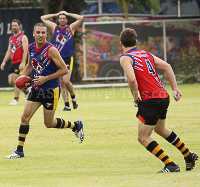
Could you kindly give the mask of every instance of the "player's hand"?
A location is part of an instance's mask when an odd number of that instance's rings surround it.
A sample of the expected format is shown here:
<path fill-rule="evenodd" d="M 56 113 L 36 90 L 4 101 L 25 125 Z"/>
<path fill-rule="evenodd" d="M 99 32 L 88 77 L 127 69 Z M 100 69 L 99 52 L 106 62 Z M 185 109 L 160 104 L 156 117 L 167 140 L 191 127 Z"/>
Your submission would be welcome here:
<path fill-rule="evenodd" d="M 65 14 L 67 17 L 68 13 L 65 11 L 61 11 L 60 10 L 59 15 L 61 14 Z"/>
<path fill-rule="evenodd" d="M 1 70 L 4 70 L 5 63 L 3 62 L 1 65 Z"/>
<path fill-rule="evenodd" d="M 27 95 L 29 91 L 28 88 L 24 89 L 26 88 L 20 90 L 25 94 L 26 95 Z"/>
<path fill-rule="evenodd" d="M 134 106 L 137 107 L 138 107 L 139 102 L 141 102 L 140 98 L 138 96 L 138 99 L 134 100 Z"/>
<path fill-rule="evenodd" d="M 44 76 L 36 76 L 34 80 L 33 78 L 34 83 L 37 85 L 41 85 L 45 83 L 46 81 L 46 77 Z"/>
<path fill-rule="evenodd" d="M 179 89 L 175 89 L 177 90 L 173 90 L 173 96 L 175 101 L 181 100 L 180 99 L 182 95 L 182 94 Z"/>
<path fill-rule="evenodd" d="M 31 91 L 31 87 L 25 89 L 21 89 L 21 90 L 25 95 L 26 98 L 28 98 L 28 96 Z"/>
<path fill-rule="evenodd" d="M 69 12 L 64 11 L 62 11 L 67 17 L 68 13 Z"/>

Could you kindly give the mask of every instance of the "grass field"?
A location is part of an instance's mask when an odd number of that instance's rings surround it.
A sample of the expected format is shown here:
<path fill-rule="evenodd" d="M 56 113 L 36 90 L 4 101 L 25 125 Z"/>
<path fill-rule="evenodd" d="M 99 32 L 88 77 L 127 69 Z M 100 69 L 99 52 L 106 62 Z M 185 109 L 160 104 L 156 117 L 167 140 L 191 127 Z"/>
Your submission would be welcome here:
<path fill-rule="evenodd" d="M 181 169 L 181 173 L 173 173 L 157 174 L 155 172 L 163 168 L 164 164 L 146 150 L 137 140 L 137 118 L 134 116 L 137 110 L 132 103 L 132 99 L 128 88 L 106 88 L 102 89 L 83 89 L 75 90 L 78 98 L 79 104 L 78 109 L 67 112 L 62 111 L 64 100 L 60 99 L 58 108 L 55 117 L 60 117 L 70 121 L 74 121 L 80 119 L 84 121 L 85 129 L 85 141 L 80 145 L 70 129 L 61 130 L 55 129 L 47 129 L 43 124 L 43 115 L 42 106 L 35 114 L 30 123 L 30 130 L 25 143 L 25 158 L 10 160 L 4 158 L 13 152 L 17 145 L 18 131 L 25 100 L 22 93 L 20 97 L 20 105 L 16 106 L 9 106 L 8 103 L 13 99 L 13 91 L 0 91 L 0 129 L 1 135 L 0 142 L 1 146 L 0 159 L 0 187 L 33 187 L 37 186 L 52 187 L 100 187 L 104 186 L 109 187 L 167 187 L 171 186 L 182 187 L 195 187 L 200 186 L 200 160 L 194 170 L 185 172 L 185 163 L 183 157 L 179 151 L 165 140 L 153 133 L 152 137 L 157 141 L 172 160 L 179 165 Z M 183 95 L 182 100 L 177 103 L 171 98 L 167 121 L 167 126 L 177 133 L 189 149 L 195 152 L 200 156 L 200 132 L 199 128 L 200 122 L 200 84 L 179 85 Z M 171 93 L 170 87 L 166 86 L 167 90 Z"/>

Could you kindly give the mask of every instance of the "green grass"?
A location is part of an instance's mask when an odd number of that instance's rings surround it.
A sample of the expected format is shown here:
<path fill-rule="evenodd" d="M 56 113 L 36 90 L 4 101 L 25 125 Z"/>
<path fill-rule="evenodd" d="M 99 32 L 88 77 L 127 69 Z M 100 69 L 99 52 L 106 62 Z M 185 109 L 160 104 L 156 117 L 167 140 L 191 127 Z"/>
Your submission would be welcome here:
<path fill-rule="evenodd" d="M 22 93 L 20 97 L 20 105 L 16 106 L 7 106 L 13 97 L 13 91 L 0 91 L 0 129 L 1 135 L 0 142 L 1 146 L 0 159 L 0 187 L 32 187 L 36 186 L 53 187 L 59 187 L 63 186 L 72 187 L 100 187 L 104 186 L 109 187 L 153 187 L 157 186 L 167 187 L 171 186 L 184 187 L 194 187 L 199 186 L 200 170 L 200 163 L 190 172 L 185 172 L 185 163 L 182 155 L 178 150 L 153 132 L 152 136 L 161 146 L 171 159 L 181 167 L 181 173 L 156 174 L 155 172 L 163 168 L 164 164 L 146 150 L 137 140 L 137 119 L 135 116 L 137 110 L 132 103 L 132 99 L 128 88 L 105 88 L 103 89 L 83 89 L 75 90 L 78 98 L 79 104 L 78 109 L 70 112 L 62 112 L 63 102 L 61 98 L 55 117 L 60 117 L 70 121 L 74 121 L 80 119 L 84 120 L 85 130 L 85 140 L 82 144 L 78 144 L 78 142 L 71 130 L 67 129 L 62 130 L 45 128 L 43 121 L 43 113 L 42 106 L 35 114 L 30 123 L 30 130 L 25 143 L 25 158 L 17 159 L 13 160 L 5 159 L 5 156 L 11 154 L 17 145 L 18 130 L 25 100 Z M 179 85 L 183 95 L 181 101 L 176 102 L 171 98 L 167 119 L 167 126 L 177 133 L 189 149 L 200 155 L 199 147 L 200 137 L 199 125 L 200 119 L 200 84 Z M 166 86 L 167 90 L 171 93 L 170 87 Z"/>

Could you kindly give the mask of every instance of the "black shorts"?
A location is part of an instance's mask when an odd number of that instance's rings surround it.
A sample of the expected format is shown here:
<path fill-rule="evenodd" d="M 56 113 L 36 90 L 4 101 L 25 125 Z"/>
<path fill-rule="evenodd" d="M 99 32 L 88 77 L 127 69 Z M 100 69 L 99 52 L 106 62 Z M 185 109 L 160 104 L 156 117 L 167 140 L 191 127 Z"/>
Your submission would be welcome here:
<path fill-rule="evenodd" d="M 58 106 L 58 101 L 60 97 L 60 87 L 57 87 L 53 89 L 49 89 L 49 90 L 45 92 L 41 91 L 38 91 L 33 88 L 32 87 L 30 94 L 29 92 L 28 96 L 27 100 L 34 102 L 40 102 L 46 110 L 52 110 L 57 108 Z"/>
<path fill-rule="evenodd" d="M 142 122 L 147 125 L 156 125 L 159 119 L 166 119 L 167 110 L 169 105 L 169 97 L 167 98 L 157 98 L 151 99 L 144 101 L 140 102 L 138 105 L 138 111 L 136 115 L 137 118 Z"/>
<path fill-rule="evenodd" d="M 22 75 L 23 71 L 19 71 L 19 67 L 21 62 L 13 64 L 11 63 L 10 65 L 8 75 L 14 73 L 20 75 Z"/>
<path fill-rule="evenodd" d="M 69 57 L 63 58 L 64 61 L 68 68 L 68 69 L 72 71 L 73 67 L 74 59 L 74 57 L 73 56 Z"/>

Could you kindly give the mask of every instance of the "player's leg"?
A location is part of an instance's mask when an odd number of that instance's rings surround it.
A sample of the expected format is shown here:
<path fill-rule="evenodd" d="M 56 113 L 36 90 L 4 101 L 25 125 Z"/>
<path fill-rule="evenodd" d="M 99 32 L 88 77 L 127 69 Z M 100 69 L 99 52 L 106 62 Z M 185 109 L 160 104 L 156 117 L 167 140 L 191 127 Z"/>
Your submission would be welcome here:
<path fill-rule="evenodd" d="M 64 111 L 70 111 L 71 110 L 68 98 L 68 93 L 67 88 L 63 80 L 63 77 L 61 77 L 60 80 L 61 91 L 62 97 L 64 101 L 65 106 L 63 110 Z"/>
<path fill-rule="evenodd" d="M 72 71 L 70 70 L 68 70 L 68 74 L 63 77 L 64 82 L 68 91 L 69 92 L 72 99 L 73 108 L 76 109 L 78 106 L 78 102 L 76 98 L 74 90 L 73 85 L 70 81 Z"/>
<path fill-rule="evenodd" d="M 165 119 L 159 119 L 157 124 L 154 130 L 155 132 L 164 138 L 170 143 L 176 147 L 183 155 L 186 163 L 186 171 L 188 171 L 192 170 L 195 166 L 195 161 L 198 160 L 198 156 L 197 154 L 190 151 L 189 150 L 179 137 L 176 134 L 176 133 L 171 130 L 167 128 L 166 129 L 165 123 Z"/>
<path fill-rule="evenodd" d="M 18 100 L 19 100 L 20 91 L 15 85 L 15 80 L 20 76 L 14 73 L 12 73 L 8 75 L 8 81 L 11 86 L 14 86 L 14 101 L 13 99 L 11 103 L 8 104 L 11 105 L 18 105 L 19 104 Z"/>
<path fill-rule="evenodd" d="M 138 111 L 136 115 L 139 120 L 138 123 L 138 139 L 141 144 L 150 152 L 163 162 L 165 166 L 163 170 L 159 171 L 159 173 L 166 172 L 176 172 L 180 171 L 180 169 L 168 156 L 162 149 L 158 143 L 150 137 L 152 132 L 155 128 L 160 116 L 162 112 L 167 110 L 169 102 L 169 98 L 164 99 L 152 99 L 138 103 Z"/>
<path fill-rule="evenodd" d="M 14 86 L 14 80 L 15 82 L 14 77 L 14 73 L 12 73 L 8 75 L 8 81 L 9 85 Z"/>
<path fill-rule="evenodd" d="M 71 73 L 71 70 L 68 70 L 68 74 L 64 76 L 63 77 L 63 84 L 65 85 L 64 89 L 66 90 L 62 91 L 62 94 L 64 91 L 64 93 L 68 91 L 69 92 L 72 99 L 73 108 L 75 109 L 79 106 L 78 105 L 77 99 L 76 99 L 74 90 L 73 85 L 70 81 L 72 71 Z M 64 96 L 63 98 L 65 103 L 66 109 L 69 105 L 68 94 L 65 95 L 66 98 L 64 100 Z M 63 89 L 63 87 L 60 88 Z M 63 94 L 62 95 L 63 97 Z"/>
<path fill-rule="evenodd" d="M 83 143 L 82 142 L 84 139 L 84 127 L 83 122 L 79 120 L 74 122 L 66 121 L 64 119 L 60 118 L 54 118 L 55 112 L 57 107 L 58 107 L 59 91 L 60 91 L 58 86 L 57 88 L 54 89 L 44 94 L 47 94 L 43 100 L 42 103 L 44 107 L 43 111 L 44 113 L 44 123 L 47 128 L 57 128 L 62 129 L 67 128 L 71 128 L 72 130 L 75 134 L 78 139 L 79 143 Z"/>
<path fill-rule="evenodd" d="M 159 159 L 165 164 L 165 168 L 163 170 L 159 171 L 159 173 L 166 172 L 176 172 L 180 171 L 180 169 L 166 154 L 157 142 L 150 137 L 152 133 L 153 129 L 154 131 L 155 126 L 151 125 L 147 125 L 143 123 L 141 122 L 143 121 L 138 120 L 138 140 L 145 148 Z"/>
<path fill-rule="evenodd" d="M 59 118 L 54 118 L 55 110 L 48 110 L 44 108 L 43 113 L 44 111 L 44 123 L 47 128 L 52 128 L 63 129 L 68 128 L 72 129 L 72 130 L 77 138 L 79 143 L 82 143 L 84 139 L 84 125 L 82 121 L 80 120 L 74 122 L 63 120 L 65 119 Z"/>
<path fill-rule="evenodd" d="M 20 90 L 16 87 L 15 83 L 16 79 L 20 76 L 18 74 L 14 74 L 13 79 L 14 77 L 14 98 L 18 98 L 18 100 L 16 99 L 18 102 L 20 94 Z"/>
<path fill-rule="evenodd" d="M 159 119 L 154 129 L 155 132 L 161 136 L 166 139 L 171 133 L 172 131 L 165 126 L 166 119 Z"/>
<path fill-rule="evenodd" d="M 75 95 L 72 83 L 70 81 L 72 71 L 70 70 L 68 70 L 68 74 L 64 75 L 63 77 L 63 81 L 66 86 L 67 89 L 70 94 L 71 95 Z"/>
<path fill-rule="evenodd" d="M 14 86 L 14 100 L 8 105 L 16 105 L 20 104 L 18 103 L 20 92 L 20 91 L 15 85 L 15 81 L 19 76 L 19 74 L 20 76 L 22 72 L 19 71 L 19 67 L 20 63 L 15 63 L 17 64 L 11 64 L 9 70 L 8 81 L 11 86 Z"/>
<path fill-rule="evenodd" d="M 23 113 L 21 117 L 21 123 L 19 129 L 18 145 L 16 151 L 12 154 L 7 156 L 6 158 L 19 158 L 24 157 L 24 154 L 23 149 L 27 134 L 28 134 L 29 130 L 29 122 L 32 117 L 36 111 L 41 105 L 41 103 L 37 102 L 28 101 L 27 99 Z"/>
<path fill-rule="evenodd" d="M 65 85 L 67 90 L 70 94 L 72 99 L 73 108 L 76 109 L 78 107 L 78 103 L 75 95 L 73 85 L 70 81 L 71 76 L 73 68 L 74 57 L 72 56 L 70 57 L 68 57 L 63 59 L 65 63 L 68 68 L 68 74 L 63 77 L 63 81 Z M 65 106 L 68 106 L 69 104 L 69 100 L 68 103 L 65 103 Z M 65 111 L 65 108 L 64 109 Z"/>

